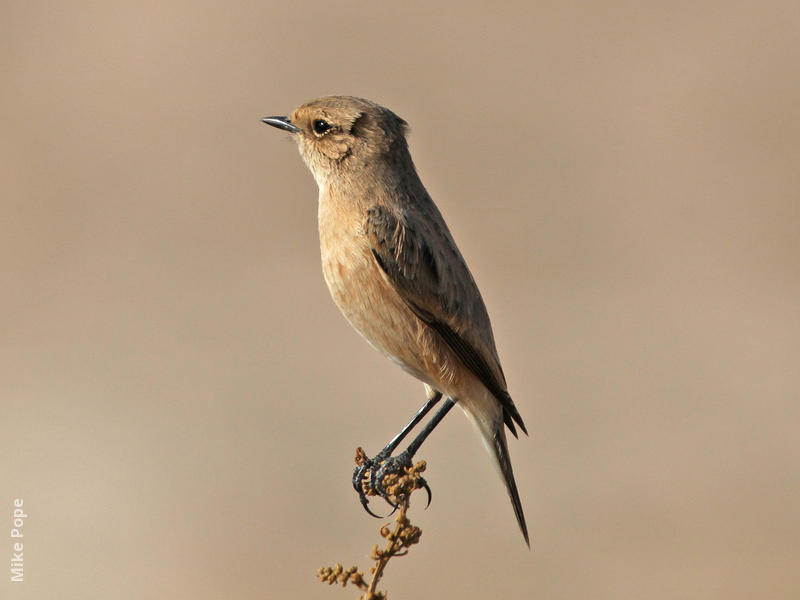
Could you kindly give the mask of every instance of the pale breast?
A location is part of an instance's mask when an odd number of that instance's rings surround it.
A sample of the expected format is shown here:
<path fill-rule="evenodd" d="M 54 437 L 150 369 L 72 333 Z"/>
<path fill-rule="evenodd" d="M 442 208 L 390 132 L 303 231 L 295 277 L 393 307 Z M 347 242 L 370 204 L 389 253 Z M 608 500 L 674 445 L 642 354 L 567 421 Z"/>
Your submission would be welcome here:
<path fill-rule="evenodd" d="M 334 302 L 351 325 L 373 346 L 417 378 L 435 387 L 439 386 L 438 367 L 432 374 L 431 362 L 441 362 L 432 356 L 427 328 L 407 307 L 403 301 L 386 280 L 371 252 L 366 238 L 361 231 L 361 222 L 355 218 L 349 219 L 340 212 L 333 218 L 321 203 L 320 208 L 320 240 L 323 274 Z"/>

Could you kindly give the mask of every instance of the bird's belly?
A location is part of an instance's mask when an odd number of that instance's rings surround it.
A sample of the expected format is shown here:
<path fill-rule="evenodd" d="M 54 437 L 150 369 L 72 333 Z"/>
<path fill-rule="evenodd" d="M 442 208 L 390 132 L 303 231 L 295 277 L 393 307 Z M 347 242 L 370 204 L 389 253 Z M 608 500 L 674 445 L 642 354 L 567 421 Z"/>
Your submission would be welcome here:
<path fill-rule="evenodd" d="M 430 371 L 426 355 L 424 326 L 408 308 L 396 292 L 390 287 L 368 249 L 360 250 L 340 244 L 334 252 L 326 252 L 323 245 L 322 263 L 324 276 L 334 302 L 348 321 L 372 346 L 423 382 L 436 386 L 435 378 Z"/>

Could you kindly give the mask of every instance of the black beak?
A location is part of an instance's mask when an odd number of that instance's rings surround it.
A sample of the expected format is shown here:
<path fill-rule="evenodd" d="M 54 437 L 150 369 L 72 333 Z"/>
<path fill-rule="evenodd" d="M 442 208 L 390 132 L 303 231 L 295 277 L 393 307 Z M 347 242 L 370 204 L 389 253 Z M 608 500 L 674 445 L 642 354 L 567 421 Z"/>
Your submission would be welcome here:
<path fill-rule="evenodd" d="M 267 124 L 287 131 L 291 133 L 296 133 L 300 131 L 300 128 L 291 123 L 288 117 L 284 116 L 273 116 L 271 117 L 266 117 L 261 119 L 262 122 Z"/>

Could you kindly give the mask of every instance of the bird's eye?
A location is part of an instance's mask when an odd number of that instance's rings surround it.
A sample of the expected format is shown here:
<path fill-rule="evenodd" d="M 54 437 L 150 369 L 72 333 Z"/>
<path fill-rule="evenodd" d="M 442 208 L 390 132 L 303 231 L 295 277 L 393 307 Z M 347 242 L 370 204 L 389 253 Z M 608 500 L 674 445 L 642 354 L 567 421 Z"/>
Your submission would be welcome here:
<path fill-rule="evenodd" d="M 332 126 L 324 120 L 320 119 L 316 119 L 318 120 L 314 120 L 313 125 L 314 132 L 321 135 L 328 131 Z"/>

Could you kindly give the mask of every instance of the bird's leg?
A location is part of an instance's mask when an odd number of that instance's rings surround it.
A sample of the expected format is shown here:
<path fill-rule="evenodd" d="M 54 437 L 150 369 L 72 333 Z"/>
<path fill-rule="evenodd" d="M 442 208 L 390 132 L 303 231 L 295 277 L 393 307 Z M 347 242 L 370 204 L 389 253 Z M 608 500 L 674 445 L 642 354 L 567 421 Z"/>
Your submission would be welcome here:
<path fill-rule="evenodd" d="M 441 392 L 430 389 L 428 399 L 412 418 L 394 438 L 373 458 L 367 458 L 354 469 L 352 482 L 362 504 L 367 512 L 377 517 L 368 507 L 368 502 L 362 484 L 366 473 L 370 471 L 370 485 L 374 490 L 373 476 L 380 464 L 389 456 L 408 434 L 427 414 L 439 401 L 442 396 Z"/>
<path fill-rule="evenodd" d="M 404 467 L 411 466 L 411 460 L 418 449 L 456 402 L 452 398 L 447 398 L 442 406 L 409 445 L 407 449 L 395 457 L 391 457 L 391 453 L 408 433 L 430 410 L 441 398 L 441 392 L 435 392 L 407 426 L 373 459 L 368 459 L 355 469 L 353 480 L 353 484 L 365 509 L 369 513 L 376 517 L 368 508 L 368 502 L 364 489 L 364 477 L 369 471 L 369 489 L 386 500 L 394 508 L 398 507 L 391 501 L 383 485 L 383 479 L 386 474 L 400 472 Z M 428 494 L 428 505 L 431 499 L 431 490 L 427 483 L 422 478 L 421 483 Z"/>
<path fill-rule="evenodd" d="M 411 466 L 411 460 L 421 445 L 454 405 L 455 401 L 448 397 L 437 412 L 402 453 L 394 457 L 390 456 L 385 459 L 377 471 L 373 472 L 370 484 L 373 488 L 382 497 L 394 507 L 393 503 L 389 499 L 383 485 L 383 479 L 385 475 L 399 471 L 404 467 Z M 421 479 L 421 486 L 425 488 L 428 495 L 428 506 L 432 496 L 430 488 L 425 480 Z"/>
<path fill-rule="evenodd" d="M 439 401 L 442 397 L 442 393 L 438 391 L 433 391 L 427 401 L 404 428 L 377 454 L 374 460 L 378 460 L 379 462 L 388 457 L 410 432 L 427 414 Z"/>

